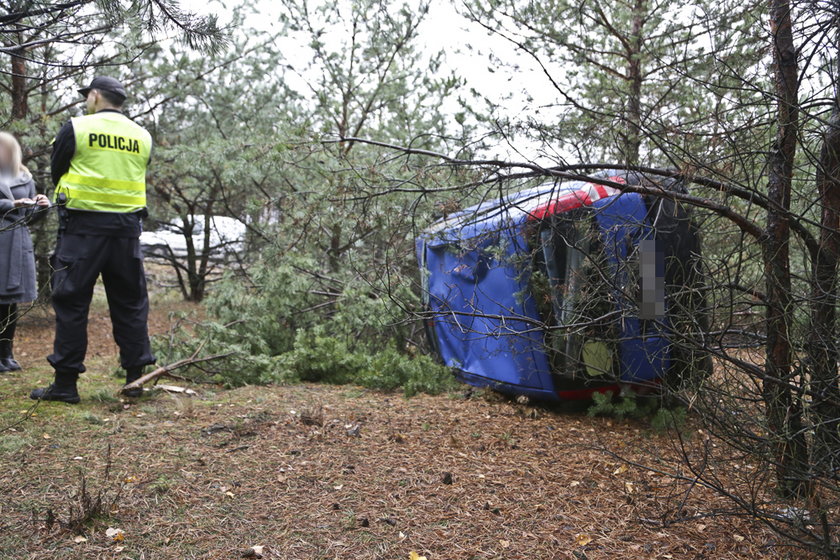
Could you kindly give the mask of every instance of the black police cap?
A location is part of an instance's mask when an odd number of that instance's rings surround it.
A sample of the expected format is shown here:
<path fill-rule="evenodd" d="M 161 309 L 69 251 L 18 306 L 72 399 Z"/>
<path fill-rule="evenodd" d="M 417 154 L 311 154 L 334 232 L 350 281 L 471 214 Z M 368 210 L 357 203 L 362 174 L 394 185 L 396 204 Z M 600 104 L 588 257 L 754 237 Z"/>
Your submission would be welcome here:
<path fill-rule="evenodd" d="M 87 97 L 88 93 L 93 89 L 110 92 L 120 96 L 124 99 L 128 97 L 124 87 L 121 82 L 111 77 L 105 76 L 98 76 L 93 79 L 88 87 L 79 89 L 78 91 L 83 97 Z"/>

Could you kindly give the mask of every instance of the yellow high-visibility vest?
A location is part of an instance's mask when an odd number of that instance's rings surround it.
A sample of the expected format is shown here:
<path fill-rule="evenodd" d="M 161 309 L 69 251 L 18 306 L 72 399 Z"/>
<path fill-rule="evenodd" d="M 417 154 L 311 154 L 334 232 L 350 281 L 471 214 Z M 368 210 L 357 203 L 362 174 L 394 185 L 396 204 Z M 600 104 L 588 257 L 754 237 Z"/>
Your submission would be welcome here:
<path fill-rule="evenodd" d="M 61 192 L 66 194 L 66 208 L 89 211 L 126 213 L 140 210 L 146 207 L 146 169 L 152 149 L 152 141 L 150 133 L 120 113 L 107 111 L 71 119 L 75 134 L 76 148 L 68 172 L 62 176 L 56 190 L 56 198 Z"/>

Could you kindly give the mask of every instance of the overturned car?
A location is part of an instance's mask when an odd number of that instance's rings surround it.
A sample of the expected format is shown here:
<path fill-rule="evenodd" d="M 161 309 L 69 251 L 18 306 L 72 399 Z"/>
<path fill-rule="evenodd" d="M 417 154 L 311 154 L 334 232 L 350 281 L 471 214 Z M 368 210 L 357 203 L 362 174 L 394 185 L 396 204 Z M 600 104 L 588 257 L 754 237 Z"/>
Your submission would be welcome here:
<path fill-rule="evenodd" d="M 616 172 L 594 176 L 613 183 L 643 186 L 664 196 L 626 192 L 593 182 L 548 183 L 488 201 L 447 216 L 424 231 L 416 242 L 426 314 L 425 325 L 431 346 L 445 364 L 453 368 L 464 382 L 508 393 L 552 400 L 588 398 L 595 391 L 616 393 L 628 385 L 645 392 L 664 382 L 677 383 L 709 372 L 711 362 L 702 347 L 707 326 L 699 236 L 687 208 L 666 193 L 684 192 L 682 184 L 674 179 L 629 172 Z"/>

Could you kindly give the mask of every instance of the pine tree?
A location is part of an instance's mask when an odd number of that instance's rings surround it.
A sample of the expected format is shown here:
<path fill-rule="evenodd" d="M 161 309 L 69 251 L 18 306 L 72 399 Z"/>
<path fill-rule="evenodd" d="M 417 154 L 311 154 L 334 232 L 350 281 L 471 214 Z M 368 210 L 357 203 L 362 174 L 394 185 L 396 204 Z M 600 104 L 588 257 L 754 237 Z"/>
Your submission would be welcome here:
<path fill-rule="evenodd" d="M 585 0 L 579 3 L 567 0 L 497 0 L 468 3 L 466 15 L 490 31 L 508 39 L 523 53 L 537 62 L 556 93 L 560 122 L 529 121 L 526 126 L 544 142 L 562 145 L 589 161 L 605 158 L 629 165 L 648 164 L 672 164 L 680 152 L 696 156 L 697 148 L 710 149 L 706 135 L 720 128 L 721 119 L 747 119 L 750 115 L 730 113 L 722 99 L 724 86 L 734 80 L 737 84 L 755 61 L 758 42 L 749 24 L 753 12 L 739 2 L 622 0 Z"/>

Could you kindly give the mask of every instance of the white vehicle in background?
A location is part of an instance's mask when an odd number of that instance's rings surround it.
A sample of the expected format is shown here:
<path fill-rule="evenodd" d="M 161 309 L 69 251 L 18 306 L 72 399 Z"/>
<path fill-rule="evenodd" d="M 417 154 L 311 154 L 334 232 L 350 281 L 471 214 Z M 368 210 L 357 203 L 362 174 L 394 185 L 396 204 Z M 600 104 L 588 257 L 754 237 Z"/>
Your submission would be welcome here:
<path fill-rule="evenodd" d="M 225 261 L 235 259 L 244 251 L 247 227 L 243 222 L 235 218 L 220 216 L 209 216 L 209 243 L 207 250 L 211 261 Z M 174 258 L 186 258 L 190 256 L 185 224 L 175 222 L 160 225 L 159 230 L 142 232 L 140 241 L 147 258 L 170 261 Z M 192 237 L 193 256 L 202 256 L 205 251 L 205 216 L 199 215 L 193 217 Z"/>

